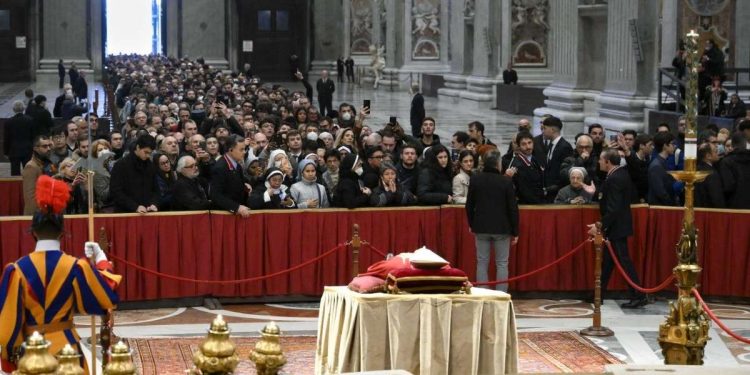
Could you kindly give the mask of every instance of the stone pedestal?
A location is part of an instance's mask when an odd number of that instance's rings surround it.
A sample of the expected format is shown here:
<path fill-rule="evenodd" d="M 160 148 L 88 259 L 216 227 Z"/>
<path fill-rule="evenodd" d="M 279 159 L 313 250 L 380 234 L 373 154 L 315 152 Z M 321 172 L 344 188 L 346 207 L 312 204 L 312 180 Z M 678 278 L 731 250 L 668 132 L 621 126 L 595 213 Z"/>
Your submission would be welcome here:
<path fill-rule="evenodd" d="M 492 78 L 473 76 L 466 77 L 466 86 L 467 90 L 459 92 L 460 104 L 462 106 L 468 106 L 468 108 L 483 109 L 491 109 L 494 105 L 494 96 L 493 89 L 497 82 L 498 81 Z"/>
<path fill-rule="evenodd" d="M 222 0 L 205 0 L 200 2 L 182 1 L 181 25 L 180 56 L 195 59 L 202 56 L 208 65 L 221 69 L 229 68 L 226 32 L 228 15 L 227 3 Z"/>
<path fill-rule="evenodd" d="M 438 97 L 439 101 L 451 104 L 459 104 L 460 100 L 460 93 L 466 90 L 467 84 L 467 76 L 456 74 L 445 74 L 444 77 L 446 87 L 438 89 Z"/>
<path fill-rule="evenodd" d="M 35 74 L 37 81 L 56 84 L 59 79 L 57 69 L 58 60 L 63 58 L 67 70 L 74 61 L 79 70 L 87 74 L 90 83 L 93 79 L 94 67 L 101 68 L 101 45 L 93 49 L 90 36 L 101 33 L 100 29 L 94 30 L 95 24 L 101 26 L 99 14 L 95 14 L 97 10 L 101 12 L 101 4 L 84 0 L 48 0 L 43 3 L 40 13 L 41 54 Z M 91 52 L 97 52 L 96 56 Z"/>
<path fill-rule="evenodd" d="M 543 115 L 551 115 L 560 118 L 564 125 L 562 130 L 562 134 L 567 135 L 573 135 L 583 131 L 585 114 L 584 109 L 584 100 L 591 94 L 583 90 L 578 90 L 567 87 L 554 86 L 554 84 L 544 89 L 544 95 L 548 98 L 545 101 L 545 107 L 534 109 L 534 124 L 531 126 L 536 135 L 539 131 L 539 124 Z"/>

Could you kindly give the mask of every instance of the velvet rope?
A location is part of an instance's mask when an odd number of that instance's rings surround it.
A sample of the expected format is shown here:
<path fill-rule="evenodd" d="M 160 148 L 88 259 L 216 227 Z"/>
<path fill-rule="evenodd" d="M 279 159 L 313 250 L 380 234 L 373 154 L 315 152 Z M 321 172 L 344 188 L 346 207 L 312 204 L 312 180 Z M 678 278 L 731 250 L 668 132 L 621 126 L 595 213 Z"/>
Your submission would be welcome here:
<path fill-rule="evenodd" d="M 388 257 L 386 256 L 388 255 L 384 252 L 373 246 L 373 245 L 366 241 L 362 241 L 361 244 L 364 245 L 368 246 L 372 251 L 380 255 L 384 258 Z"/>
<path fill-rule="evenodd" d="M 653 293 L 660 291 L 664 289 L 674 280 L 675 276 L 671 275 L 660 284 L 653 288 L 644 288 L 640 286 L 633 282 L 622 267 L 609 241 L 605 241 L 606 244 L 612 258 L 617 268 L 620 272 L 627 283 L 636 290 L 642 293 L 648 294 Z"/>
<path fill-rule="evenodd" d="M 112 258 L 125 264 L 125 265 L 156 276 L 168 279 L 179 281 L 206 284 L 237 284 L 263 280 L 285 274 L 302 268 L 318 261 L 327 256 L 332 254 L 340 249 L 350 245 L 350 242 L 340 244 L 316 257 L 290 268 L 272 273 L 267 275 L 263 275 L 249 278 L 234 280 L 208 280 L 194 279 L 178 276 L 170 275 L 155 271 L 126 260 L 113 254 L 109 254 Z"/>
<path fill-rule="evenodd" d="M 507 279 L 484 282 L 473 282 L 472 284 L 475 286 L 479 286 L 488 285 L 488 286 L 500 284 L 507 283 L 528 277 L 547 269 L 559 263 L 573 255 L 577 252 L 581 250 L 587 243 L 592 241 L 591 239 L 587 239 L 570 251 L 562 256 L 551 263 L 541 267 L 535 270 L 516 276 Z"/>
<path fill-rule="evenodd" d="M 702 298 L 700 294 L 697 289 L 693 288 L 692 292 L 703 308 L 712 320 L 726 333 L 733 338 L 746 344 L 750 344 L 750 339 L 742 337 L 727 327 L 713 312 L 707 305 Z"/>

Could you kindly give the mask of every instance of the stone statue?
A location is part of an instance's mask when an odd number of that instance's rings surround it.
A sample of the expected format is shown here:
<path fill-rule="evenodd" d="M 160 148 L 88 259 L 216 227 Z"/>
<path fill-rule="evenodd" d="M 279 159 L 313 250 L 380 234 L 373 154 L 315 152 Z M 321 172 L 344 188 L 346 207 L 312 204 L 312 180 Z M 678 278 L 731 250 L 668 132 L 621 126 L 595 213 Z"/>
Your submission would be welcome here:
<path fill-rule="evenodd" d="M 380 79 L 382 78 L 381 74 L 386 64 L 384 56 L 383 58 L 384 50 L 384 46 L 382 45 L 378 47 L 374 45 L 370 45 L 369 50 L 372 58 L 370 66 L 374 77 L 374 83 L 373 88 L 377 89 Z"/>
<path fill-rule="evenodd" d="M 475 0 L 465 0 L 463 13 L 465 18 L 467 19 L 474 18 L 475 14 Z"/>
<path fill-rule="evenodd" d="M 531 13 L 532 22 L 542 27 L 546 31 L 550 29 L 550 27 L 546 21 L 547 11 L 548 6 L 547 5 L 547 0 L 540 0 L 536 6 L 532 8 Z"/>
<path fill-rule="evenodd" d="M 511 27 L 514 32 L 518 27 L 524 25 L 527 21 L 527 13 L 526 8 L 522 0 L 513 0 L 513 6 L 515 10 L 516 19 L 512 22 Z"/>

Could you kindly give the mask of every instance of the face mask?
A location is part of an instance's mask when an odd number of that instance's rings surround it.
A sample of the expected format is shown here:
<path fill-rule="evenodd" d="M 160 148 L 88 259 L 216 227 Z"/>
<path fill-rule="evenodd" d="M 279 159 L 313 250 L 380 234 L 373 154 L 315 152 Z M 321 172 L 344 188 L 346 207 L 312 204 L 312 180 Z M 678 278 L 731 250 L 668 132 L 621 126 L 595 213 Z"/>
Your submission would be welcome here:
<path fill-rule="evenodd" d="M 361 176 L 363 173 L 363 169 L 360 165 L 360 167 L 358 167 L 353 171 L 359 176 Z"/>
<path fill-rule="evenodd" d="M 279 160 L 274 162 L 274 166 L 277 168 L 281 168 L 282 164 L 282 160 Z"/>
<path fill-rule="evenodd" d="M 725 145 L 721 144 L 720 143 L 717 147 L 717 149 L 719 156 L 723 156 L 724 155 L 726 151 L 725 149 Z"/>
<path fill-rule="evenodd" d="M 318 134 L 314 132 L 309 132 L 306 137 L 307 137 L 308 140 L 313 141 L 317 141 L 318 137 Z"/>
<path fill-rule="evenodd" d="M 346 121 L 350 121 L 352 117 L 350 112 L 345 112 L 343 113 L 342 114 L 342 120 Z"/>

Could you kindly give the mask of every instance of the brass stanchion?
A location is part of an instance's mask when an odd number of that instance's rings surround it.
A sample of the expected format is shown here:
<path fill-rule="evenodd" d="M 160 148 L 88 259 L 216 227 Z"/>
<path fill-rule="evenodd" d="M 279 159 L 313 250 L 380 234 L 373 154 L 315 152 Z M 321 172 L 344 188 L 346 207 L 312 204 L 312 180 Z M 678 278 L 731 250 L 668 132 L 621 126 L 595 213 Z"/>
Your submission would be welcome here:
<path fill-rule="evenodd" d="M 352 238 L 351 242 L 352 254 L 352 265 L 351 274 L 352 278 L 357 277 L 359 273 L 359 254 L 361 246 L 361 240 L 359 234 L 359 225 L 355 223 L 352 227 Z"/>
<path fill-rule="evenodd" d="M 705 312 L 692 294 L 692 289 L 698 287 L 698 280 L 702 269 L 697 263 L 697 232 L 694 221 L 694 183 L 704 180 L 710 172 L 697 171 L 697 134 L 696 119 L 697 115 L 698 71 L 700 64 L 697 41 L 698 35 L 692 29 L 685 40 L 688 63 L 688 84 L 686 90 L 686 130 L 684 150 L 685 160 L 685 170 L 669 172 L 677 179 L 685 183 L 685 207 L 682 232 L 677 247 L 678 264 L 673 270 L 679 288 L 677 301 L 671 301 L 666 321 L 659 325 L 659 342 L 666 364 L 703 365 L 704 349 L 708 339 L 709 320 Z"/>
<path fill-rule="evenodd" d="M 596 223 L 597 232 L 594 238 L 595 254 L 595 278 L 594 301 L 593 325 L 580 331 L 580 334 L 588 336 L 606 337 L 614 335 L 613 331 L 608 328 L 601 325 L 601 304 L 602 300 L 601 291 L 602 255 L 602 247 L 604 241 L 601 223 Z"/>

